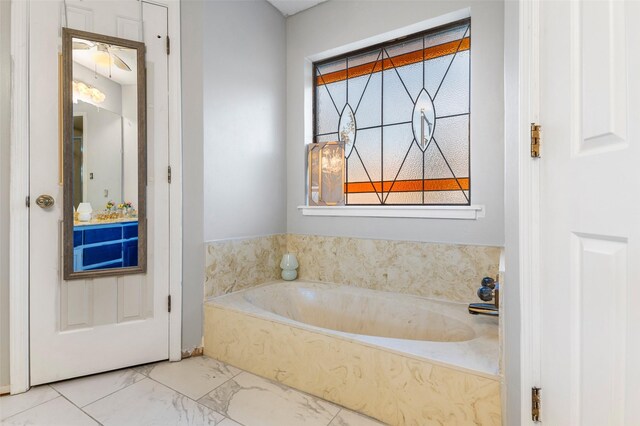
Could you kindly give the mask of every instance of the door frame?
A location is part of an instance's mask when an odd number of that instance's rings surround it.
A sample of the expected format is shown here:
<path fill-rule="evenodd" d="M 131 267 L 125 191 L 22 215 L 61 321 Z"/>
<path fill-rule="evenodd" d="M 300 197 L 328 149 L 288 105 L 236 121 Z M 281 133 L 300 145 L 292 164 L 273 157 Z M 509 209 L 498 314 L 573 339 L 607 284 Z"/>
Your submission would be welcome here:
<path fill-rule="evenodd" d="M 507 94 L 507 104 L 518 105 L 513 120 L 516 129 L 507 129 L 506 136 L 513 135 L 518 142 L 516 149 L 506 151 L 507 174 L 515 183 L 505 188 L 507 199 L 514 199 L 515 210 L 506 212 L 506 278 L 503 322 L 508 323 L 512 320 L 519 333 L 519 342 L 505 342 L 503 359 L 518 359 L 518 366 L 513 376 L 505 378 L 503 392 L 518 396 L 512 401 L 503 398 L 506 412 L 513 406 L 520 413 L 519 424 L 533 424 L 530 417 L 530 387 L 540 385 L 539 223 L 539 165 L 529 157 L 529 135 L 528 124 L 538 117 L 538 13 L 539 5 L 538 1 L 518 0 L 517 5 L 518 60 L 515 93 Z M 25 392 L 29 387 L 29 295 L 27 283 L 29 278 L 29 211 L 25 204 L 25 197 L 29 192 L 29 129 L 28 80 L 29 0 L 11 0 L 11 54 L 13 62 L 12 79 L 11 118 L 10 241 L 10 337 L 11 393 Z M 170 361 L 180 360 L 181 350 L 182 270 L 182 183 L 180 83 L 180 0 L 168 0 L 156 3 L 169 7 L 169 34 L 172 41 L 172 53 L 169 57 L 170 92 L 169 107 L 170 123 L 176 123 L 169 132 L 173 182 L 170 188 L 170 218 L 171 258 L 170 287 L 173 300 L 170 318 Z M 510 281 L 516 283 L 512 298 L 507 295 Z"/>
<path fill-rule="evenodd" d="M 15 394 L 27 391 L 30 386 L 29 355 L 29 208 L 26 204 L 26 198 L 29 194 L 29 20 L 30 0 L 11 0 L 11 45 L 12 69 L 10 158 L 11 162 L 10 181 L 9 283 L 10 293 L 9 307 L 10 311 L 10 393 Z M 169 187 L 169 214 L 170 262 L 169 289 L 172 299 L 172 308 L 169 314 L 169 345 L 168 356 L 170 361 L 179 361 L 181 357 L 182 301 L 182 158 L 180 36 L 180 0 L 143 0 L 168 8 L 168 35 L 171 40 L 171 53 L 168 58 L 169 76 L 169 157 L 173 181 Z"/>
<path fill-rule="evenodd" d="M 506 1 L 505 16 L 509 16 L 509 10 L 517 28 L 508 33 L 508 25 L 505 26 L 505 46 L 510 45 L 516 50 L 512 70 L 508 69 L 509 56 L 505 55 L 506 85 L 505 94 L 505 172 L 507 184 L 505 188 L 505 232 L 506 270 L 502 296 L 504 333 L 503 354 L 505 376 L 502 389 L 503 411 L 503 421 L 507 424 L 534 425 L 531 416 L 531 387 L 540 387 L 541 332 L 540 307 L 540 162 L 545 160 L 530 158 L 530 123 L 539 123 L 539 16 L 540 0 L 519 0 L 515 2 Z M 510 43 L 508 37 L 518 38 Z M 544 145 L 542 145 L 542 157 L 544 157 Z"/>

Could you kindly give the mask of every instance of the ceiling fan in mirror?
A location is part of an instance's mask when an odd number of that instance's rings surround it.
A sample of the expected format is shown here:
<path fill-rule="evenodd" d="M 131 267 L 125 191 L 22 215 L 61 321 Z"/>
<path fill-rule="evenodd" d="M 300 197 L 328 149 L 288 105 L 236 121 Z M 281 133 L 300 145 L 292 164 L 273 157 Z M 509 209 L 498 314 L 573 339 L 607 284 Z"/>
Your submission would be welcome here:
<path fill-rule="evenodd" d="M 92 58 L 96 65 L 99 66 L 108 67 L 109 71 L 109 77 L 111 77 L 111 65 L 114 65 L 124 71 L 132 71 L 131 67 L 115 52 L 128 49 L 126 48 L 101 42 L 96 42 L 78 39 L 74 39 L 72 45 L 73 50 L 85 51 L 88 50 L 93 51 Z"/>

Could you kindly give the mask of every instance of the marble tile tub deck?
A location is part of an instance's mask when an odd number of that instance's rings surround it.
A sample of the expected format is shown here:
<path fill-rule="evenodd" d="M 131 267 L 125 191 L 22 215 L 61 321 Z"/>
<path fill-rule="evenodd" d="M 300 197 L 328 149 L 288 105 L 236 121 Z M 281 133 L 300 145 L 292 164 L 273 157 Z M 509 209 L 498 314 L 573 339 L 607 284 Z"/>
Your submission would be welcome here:
<path fill-rule="evenodd" d="M 321 399 L 204 356 L 189 358 L 177 363 L 161 362 L 35 387 L 23 394 L 0 397 L 0 425 L 37 425 L 48 426 L 97 425 L 138 426 L 157 425 L 282 426 L 380 426 L 379 422 Z"/>

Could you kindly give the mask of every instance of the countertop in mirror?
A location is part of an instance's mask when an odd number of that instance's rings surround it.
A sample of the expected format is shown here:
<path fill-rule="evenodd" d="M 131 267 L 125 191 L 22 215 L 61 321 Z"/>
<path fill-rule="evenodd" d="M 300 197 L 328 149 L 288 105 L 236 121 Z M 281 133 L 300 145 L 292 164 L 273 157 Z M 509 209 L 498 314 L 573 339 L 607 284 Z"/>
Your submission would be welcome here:
<path fill-rule="evenodd" d="M 74 227 L 81 226 L 96 225 L 113 224 L 117 223 L 136 222 L 138 221 L 138 218 L 120 218 L 116 219 L 111 219 L 99 220 L 95 219 L 90 221 L 82 222 L 84 221 L 74 221 Z"/>

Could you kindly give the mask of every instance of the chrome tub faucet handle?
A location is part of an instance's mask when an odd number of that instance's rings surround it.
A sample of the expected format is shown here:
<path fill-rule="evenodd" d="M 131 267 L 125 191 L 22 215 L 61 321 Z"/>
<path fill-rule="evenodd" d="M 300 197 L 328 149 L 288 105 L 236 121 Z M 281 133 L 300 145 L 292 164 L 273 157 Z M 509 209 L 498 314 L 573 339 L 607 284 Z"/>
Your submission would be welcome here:
<path fill-rule="evenodd" d="M 468 309 L 470 314 L 478 315 L 478 314 L 494 316 L 498 316 L 499 312 L 499 283 L 491 277 L 484 277 L 481 283 L 481 287 L 477 291 L 477 295 L 482 301 L 487 302 L 494 301 L 494 303 L 474 303 L 470 304 Z"/>

